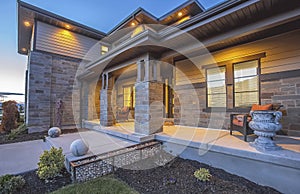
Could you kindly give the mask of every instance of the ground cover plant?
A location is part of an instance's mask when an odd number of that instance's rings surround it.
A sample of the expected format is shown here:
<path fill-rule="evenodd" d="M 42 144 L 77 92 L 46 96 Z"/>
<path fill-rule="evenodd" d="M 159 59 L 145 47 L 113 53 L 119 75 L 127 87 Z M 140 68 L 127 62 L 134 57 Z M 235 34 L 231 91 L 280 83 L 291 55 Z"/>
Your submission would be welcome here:
<path fill-rule="evenodd" d="M 25 181 L 23 177 L 21 176 L 15 176 L 7 174 L 7 175 L 0 176 L 0 193 L 3 194 L 9 194 L 14 193 L 19 190 L 25 185 Z"/>
<path fill-rule="evenodd" d="M 97 194 L 95 193 L 104 194 L 117 194 L 115 193 L 122 194 L 137 194 L 138 192 L 128 186 L 128 185 L 121 181 L 116 179 L 109 176 L 107 177 L 101 177 L 84 183 L 74 184 L 65 187 L 54 192 L 52 193 L 55 194 L 63 194 L 84 193 L 90 193 Z"/>

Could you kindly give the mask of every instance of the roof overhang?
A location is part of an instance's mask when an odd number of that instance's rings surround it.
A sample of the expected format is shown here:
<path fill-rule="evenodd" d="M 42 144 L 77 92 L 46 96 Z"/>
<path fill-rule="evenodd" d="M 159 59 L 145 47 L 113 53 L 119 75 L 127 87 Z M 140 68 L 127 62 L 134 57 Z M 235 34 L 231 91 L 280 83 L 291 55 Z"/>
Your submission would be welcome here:
<path fill-rule="evenodd" d="M 81 24 L 71 20 L 55 14 L 34 6 L 24 2 L 18 0 L 17 4 L 18 10 L 18 53 L 26 55 L 28 54 L 28 50 L 30 47 L 30 42 L 35 22 L 36 21 L 40 21 L 62 28 L 66 28 L 71 31 L 77 33 L 99 40 L 106 36 L 106 34 L 102 32 Z"/>

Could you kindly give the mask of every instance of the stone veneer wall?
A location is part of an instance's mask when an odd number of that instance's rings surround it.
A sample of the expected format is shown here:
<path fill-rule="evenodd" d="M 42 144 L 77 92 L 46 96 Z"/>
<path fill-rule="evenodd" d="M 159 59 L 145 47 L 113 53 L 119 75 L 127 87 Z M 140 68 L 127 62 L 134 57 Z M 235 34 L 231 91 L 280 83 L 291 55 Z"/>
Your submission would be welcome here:
<path fill-rule="evenodd" d="M 293 136 L 300 136 L 300 76 L 298 77 L 281 79 L 277 80 L 269 81 L 265 81 L 261 82 L 261 100 L 262 104 L 271 103 L 281 103 L 284 107 L 282 108 L 283 112 L 283 117 L 282 121 L 283 127 L 283 132 L 288 135 Z"/>
<path fill-rule="evenodd" d="M 217 111 L 210 112 L 205 110 L 206 106 L 206 88 L 198 88 L 194 89 L 175 89 L 174 110 L 174 122 L 176 125 L 180 125 L 197 127 L 224 128 L 228 128 L 229 124 L 229 118 L 231 114 Z"/>
<path fill-rule="evenodd" d="M 230 114 L 235 112 L 213 112 L 205 111 L 206 105 L 206 87 L 201 88 L 191 89 L 175 89 L 174 118 L 175 124 L 180 125 L 192 126 L 207 127 L 222 126 L 223 129 L 228 129 L 230 121 Z M 267 81 L 261 81 L 261 104 L 274 103 L 281 103 L 284 107 L 280 109 L 283 111 L 283 117 L 282 121 L 283 127 L 282 133 L 292 136 L 300 136 L 300 76 L 298 77 Z M 227 95 L 228 107 L 232 105 L 232 95 Z M 231 88 L 227 88 L 228 93 L 230 93 Z"/>
<path fill-rule="evenodd" d="M 63 128 L 70 127 L 74 127 L 75 123 L 73 115 L 72 98 L 73 86 L 77 69 L 81 62 L 81 60 L 38 51 L 32 51 L 29 56 L 28 69 L 28 89 L 27 94 L 28 98 L 27 103 L 28 104 L 26 113 L 27 115 L 26 122 L 29 128 L 29 132 L 41 131 L 48 130 L 50 127 L 55 125 L 55 113 L 56 101 L 61 98 L 64 104 L 62 124 Z"/>

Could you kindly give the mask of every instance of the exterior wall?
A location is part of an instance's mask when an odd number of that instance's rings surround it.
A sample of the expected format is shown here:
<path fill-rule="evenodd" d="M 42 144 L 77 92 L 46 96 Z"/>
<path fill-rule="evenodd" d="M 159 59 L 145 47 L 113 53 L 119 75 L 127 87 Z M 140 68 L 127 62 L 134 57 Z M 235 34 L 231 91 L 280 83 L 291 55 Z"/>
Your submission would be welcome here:
<path fill-rule="evenodd" d="M 261 58 L 261 77 L 266 77 L 273 75 L 272 79 L 261 80 L 261 91 L 260 95 L 262 104 L 269 103 L 279 103 L 285 106 L 282 109 L 284 113 L 283 121 L 283 133 L 294 136 L 300 136 L 300 94 L 300 83 L 299 85 L 300 75 L 296 75 L 294 74 L 292 78 L 280 78 L 279 76 L 280 72 L 286 72 L 299 71 L 300 67 L 300 45 L 295 43 L 300 41 L 300 30 L 291 32 L 246 44 L 233 47 L 216 52 L 212 54 L 216 62 L 222 62 L 232 60 L 265 52 L 266 53 L 266 57 Z M 229 116 L 233 110 L 233 85 L 227 85 L 227 110 L 215 111 L 210 112 L 206 108 L 206 91 L 205 82 L 198 82 L 195 90 L 197 94 L 193 94 L 193 90 L 189 87 L 177 87 L 183 82 L 179 82 L 175 88 L 175 124 L 191 125 L 194 126 L 197 122 L 199 127 L 210 127 L 216 124 L 222 126 L 225 130 L 229 125 Z M 182 109 L 187 105 L 197 105 L 197 101 L 200 106 L 187 106 L 187 110 L 192 114 L 185 114 Z M 211 64 L 212 60 L 202 64 L 201 65 Z M 192 119 L 189 115 L 193 115 L 194 121 L 189 121 Z M 194 76 L 191 74 L 191 80 L 194 80 Z M 199 75 L 200 80 L 204 74 Z M 184 72 L 186 70 L 182 69 L 180 70 Z M 190 77 L 187 73 L 186 77 Z"/>
<path fill-rule="evenodd" d="M 73 113 L 72 98 L 74 81 L 76 72 L 81 60 L 42 52 L 32 51 L 30 54 L 29 59 L 28 74 L 29 74 L 27 82 L 28 86 L 27 99 L 27 114 L 26 121 L 30 132 L 41 131 L 48 130 L 49 127 L 55 125 L 56 100 L 61 99 L 64 105 L 63 112 L 62 127 L 74 127 L 75 123 Z"/>
<path fill-rule="evenodd" d="M 35 46 L 35 49 L 38 50 L 57 54 L 71 57 L 83 59 L 85 57 L 86 60 L 91 60 L 95 58 L 100 56 L 100 43 L 97 42 L 99 41 L 70 31 L 37 21 L 36 26 Z M 94 48 L 90 50 L 93 46 Z"/>
<path fill-rule="evenodd" d="M 82 90 L 82 98 L 81 103 L 82 101 L 82 106 L 81 110 L 83 114 L 82 115 L 82 119 L 87 120 L 93 120 L 100 119 L 100 94 L 101 84 L 102 84 L 101 80 L 96 80 L 96 79 L 92 81 L 91 80 L 82 82 L 83 85 Z"/>

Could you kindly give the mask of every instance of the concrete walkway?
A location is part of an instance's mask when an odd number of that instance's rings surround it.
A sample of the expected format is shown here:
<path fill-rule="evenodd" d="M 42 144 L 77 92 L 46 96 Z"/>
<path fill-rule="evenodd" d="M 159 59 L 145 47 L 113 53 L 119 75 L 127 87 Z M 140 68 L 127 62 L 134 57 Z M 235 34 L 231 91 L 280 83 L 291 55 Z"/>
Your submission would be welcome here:
<path fill-rule="evenodd" d="M 44 150 L 46 150 L 50 149 L 50 144 L 42 141 L 43 140 L 34 140 L 36 141 L 20 142 L 21 143 L 6 144 L 0 145 L 0 176 L 6 174 L 16 174 L 32 170 L 37 169 L 37 164 L 39 160 L 39 156 L 43 153 Z"/>
<path fill-rule="evenodd" d="M 0 145 L 0 176 L 6 174 L 17 174 L 28 171 L 32 170 L 37 169 L 37 165 L 40 156 L 44 150 L 49 150 L 53 146 L 57 148 L 62 147 L 63 149 L 63 153 L 68 157 L 69 161 L 71 161 L 80 158 L 78 157 L 74 157 L 70 151 L 70 146 L 73 141 L 77 139 L 82 139 L 86 141 L 89 145 L 90 149 L 87 155 L 84 156 L 84 157 L 95 154 L 99 154 L 136 144 L 136 143 L 102 133 L 94 131 L 84 131 L 84 132 L 64 134 L 57 138 L 50 138 L 48 137 L 46 142 L 39 140 L 24 142 L 9 144 Z"/>
<path fill-rule="evenodd" d="M 50 144 L 58 149 L 59 147 L 63 148 L 63 152 L 70 162 L 71 161 L 81 158 L 79 157 L 74 157 L 70 150 L 70 146 L 73 141 L 77 139 L 83 139 L 89 146 L 89 152 L 84 157 L 90 156 L 96 154 L 100 154 L 108 152 L 114 150 L 130 146 L 136 144 L 136 143 L 131 141 L 116 137 L 103 133 L 95 131 L 86 131 L 82 132 L 69 134 L 64 134 L 57 138 L 53 138 L 47 137 L 46 140 Z"/>

